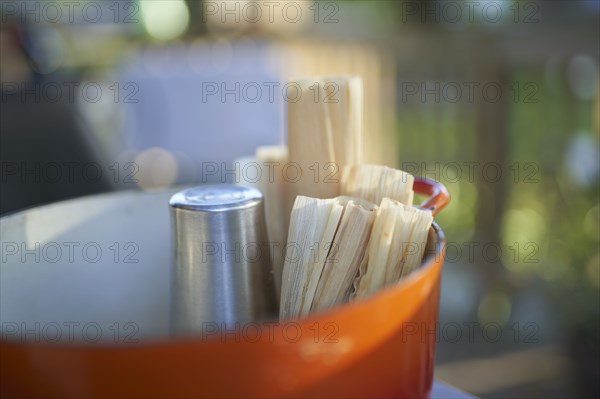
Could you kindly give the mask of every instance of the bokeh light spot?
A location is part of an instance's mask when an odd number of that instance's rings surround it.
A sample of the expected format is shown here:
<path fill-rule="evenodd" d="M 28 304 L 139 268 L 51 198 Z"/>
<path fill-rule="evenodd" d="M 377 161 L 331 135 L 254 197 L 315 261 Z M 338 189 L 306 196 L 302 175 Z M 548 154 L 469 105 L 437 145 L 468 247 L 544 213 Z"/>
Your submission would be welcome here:
<path fill-rule="evenodd" d="M 138 180 L 138 185 L 144 189 L 158 189 L 167 187 L 175 182 L 178 174 L 178 166 L 177 159 L 169 152 L 161 148 L 155 147 L 144 150 L 136 157 L 134 161 L 139 170 L 134 177 Z"/>
<path fill-rule="evenodd" d="M 149 35 L 158 40 L 170 40 L 178 37 L 185 32 L 188 26 L 190 17 L 188 8 L 184 0 L 170 0 L 168 1 L 141 1 L 140 4 L 145 28 Z"/>

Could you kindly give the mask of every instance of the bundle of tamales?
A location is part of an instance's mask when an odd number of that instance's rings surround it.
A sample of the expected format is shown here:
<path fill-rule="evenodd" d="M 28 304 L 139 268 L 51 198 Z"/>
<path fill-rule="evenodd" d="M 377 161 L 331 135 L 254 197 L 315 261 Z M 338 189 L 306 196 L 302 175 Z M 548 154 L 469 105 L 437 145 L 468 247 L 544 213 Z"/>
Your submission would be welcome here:
<path fill-rule="evenodd" d="M 394 284 L 420 265 L 433 219 L 431 212 L 413 207 L 413 175 L 382 165 L 362 164 L 365 141 L 362 132 L 362 80 L 354 76 L 337 76 L 295 79 L 289 83 L 301 89 L 303 94 L 296 102 L 287 102 L 287 121 L 288 147 L 260 147 L 255 154 L 257 163 L 265 167 L 275 162 L 279 165 L 293 165 L 299 172 L 291 179 L 283 173 L 267 179 L 267 172 L 258 184 L 264 193 L 269 240 L 276 243 L 283 251 L 276 251 L 272 260 L 277 290 L 280 295 L 280 319 L 291 319 L 372 294 L 382 287 Z"/>
<path fill-rule="evenodd" d="M 345 166 L 345 174 L 349 168 L 359 170 L 353 179 L 342 180 L 341 191 L 344 196 L 328 199 L 319 199 L 302 196 L 297 196 L 291 213 L 286 256 L 284 260 L 280 307 L 280 319 L 287 319 L 305 315 L 313 311 L 326 309 L 351 299 L 364 297 L 373 293 L 382 287 L 395 283 L 420 265 L 433 219 L 431 212 L 414 208 L 411 202 L 402 202 L 402 198 L 412 200 L 412 184 L 405 191 L 390 186 L 385 177 L 389 173 L 407 174 L 381 166 L 367 165 Z M 369 193 L 361 198 L 349 196 L 355 194 L 349 187 L 359 187 Z M 404 178 L 390 179 L 397 184 Z M 378 205 L 366 199 L 378 199 Z"/>

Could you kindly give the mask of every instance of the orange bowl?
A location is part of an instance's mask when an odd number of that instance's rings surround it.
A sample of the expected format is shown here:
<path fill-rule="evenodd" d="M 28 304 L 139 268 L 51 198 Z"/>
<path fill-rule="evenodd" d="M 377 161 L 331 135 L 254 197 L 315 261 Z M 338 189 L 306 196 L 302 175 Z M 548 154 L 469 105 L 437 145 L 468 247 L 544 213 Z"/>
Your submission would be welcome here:
<path fill-rule="evenodd" d="M 29 342 L 20 334 L 3 334 L 0 344 L 0 392 L 3 397 L 58 397 L 62 398 L 103 397 L 426 397 L 432 386 L 441 273 L 444 255 L 444 234 L 435 222 L 430 232 L 428 245 L 422 266 L 398 284 L 382 290 L 371 297 L 293 322 L 250 324 L 224 330 L 219 325 L 208 325 L 198 336 L 173 339 L 155 337 L 128 344 L 66 342 Z M 417 178 L 414 191 L 430 196 L 421 206 L 436 212 L 444 206 L 450 197 L 442 185 L 429 179 Z M 5 283 L 19 285 L 22 280 Z M 6 303 L 2 306 L 7 309 L 12 303 Z"/>

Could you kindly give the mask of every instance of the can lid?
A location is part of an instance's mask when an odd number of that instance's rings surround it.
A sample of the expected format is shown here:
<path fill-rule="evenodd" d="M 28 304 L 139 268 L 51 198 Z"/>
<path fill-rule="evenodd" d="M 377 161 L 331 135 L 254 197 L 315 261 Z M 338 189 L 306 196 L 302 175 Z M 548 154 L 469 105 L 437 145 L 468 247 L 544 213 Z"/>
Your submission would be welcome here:
<path fill-rule="evenodd" d="M 192 188 L 181 191 L 173 195 L 169 202 L 170 207 L 185 209 L 194 211 L 215 212 L 220 212 L 253 207 L 260 203 L 263 198 L 262 193 L 258 190 L 254 188 L 239 185 L 227 184 L 215 184 L 213 185 L 205 185 Z"/>

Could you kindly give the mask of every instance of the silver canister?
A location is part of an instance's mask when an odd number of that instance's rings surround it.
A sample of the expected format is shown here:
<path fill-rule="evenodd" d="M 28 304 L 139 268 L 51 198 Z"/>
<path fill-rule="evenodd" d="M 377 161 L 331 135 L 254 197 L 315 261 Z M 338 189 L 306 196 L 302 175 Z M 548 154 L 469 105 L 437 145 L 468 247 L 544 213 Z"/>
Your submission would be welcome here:
<path fill-rule="evenodd" d="M 277 305 L 270 256 L 270 248 L 267 237 L 262 193 L 256 189 L 238 185 L 218 184 L 201 186 L 185 190 L 173 195 L 169 202 L 173 234 L 174 261 L 172 266 L 171 305 L 171 325 L 173 333 L 189 333 L 201 331 L 210 323 L 218 323 L 220 327 L 265 320 L 277 315 Z"/>

